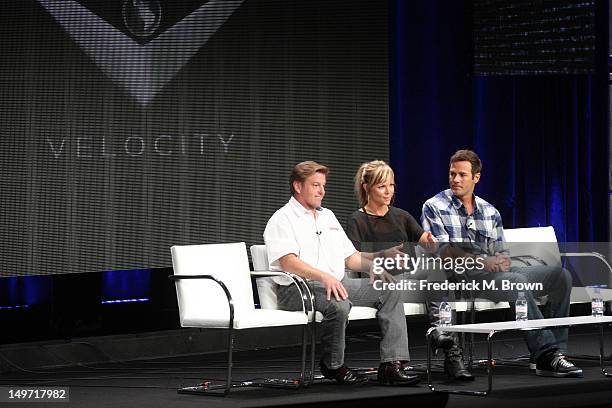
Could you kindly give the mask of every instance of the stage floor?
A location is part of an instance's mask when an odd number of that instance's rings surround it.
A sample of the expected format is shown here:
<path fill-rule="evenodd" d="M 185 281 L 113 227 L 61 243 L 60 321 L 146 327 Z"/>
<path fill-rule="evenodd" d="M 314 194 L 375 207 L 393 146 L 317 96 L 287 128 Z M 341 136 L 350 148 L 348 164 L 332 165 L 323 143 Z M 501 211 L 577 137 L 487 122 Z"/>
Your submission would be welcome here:
<path fill-rule="evenodd" d="M 384 387 L 377 384 L 374 376 L 368 384 L 355 387 L 340 386 L 330 381 L 317 381 L 311 388 L 296 390 L 254 388 L 235 390 L 226 398 L 176 394 L 176 389 L 182 386 L 194 385 L 205 379 L 223 379 L 223 354 L 196 355 L 128 362 L 116 362 L 57 369 L 15 371 L 0 376 L 0 386 L 38 386 L 70 386 L 70 400 L 69 404 L 43 403 L 18 403 L 16 407 L 70 406 L 75 407 L 199 407 L 327 406 L 341 407 L 380 406 L 443 407 L 518 407 L 612 407 L 612 378 L 602 377 L 597 361 L 574 360 L 584 371 L 584 379 L 563 379 L 538 377 L 525 366 L 496 366 L 492 394 L 486 397 L 458 396 L 431 392 L 426 384 L 424 374 L 424 337 L 411 336 L 412 363 L 416 372 L 421 372 L 423 380 L 417 387 Z M 299 354 L 298 347 L 271 350 L 239 351 L 235 354 L 235 380 L 267 377 L 295 377 Z M 377 367 L 378 335 L 374 332 L 357 333 L 353 330 L 347 341 L 347 362 L 354 367 Z M 597 353 L 597 330 L 585 328 L 570 330 L 570 353 Z M 520 335 L 508 333 L 495 342 L 496 358 L 509 358 L 523 355 L 527 352 Z M 486 389 L 486 372 L 484 368 L 474 368 L 476 382 L 463 384 L 447 382 L 438 361 L 436 381 L 445 387 Z M 483 338 L 477 338 L 476 355 L 484 356 Z M 606 351 L 612 351 L 612 331 L 606 331 Z"/>

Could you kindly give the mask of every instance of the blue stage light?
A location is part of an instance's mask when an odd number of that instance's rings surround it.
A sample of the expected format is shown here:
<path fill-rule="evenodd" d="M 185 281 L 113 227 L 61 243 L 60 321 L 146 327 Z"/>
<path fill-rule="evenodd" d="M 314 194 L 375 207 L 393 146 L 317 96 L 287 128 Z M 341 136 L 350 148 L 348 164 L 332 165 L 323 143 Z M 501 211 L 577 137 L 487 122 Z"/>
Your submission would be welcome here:
<path fill-rule="evenodd" d="M 148 298 L 135 298 L 133 299 L 121 299 L 105 300 L 101 301 L 101 304 L 115 304 L 132 303 L 147 302 L 151 300 Z"/>

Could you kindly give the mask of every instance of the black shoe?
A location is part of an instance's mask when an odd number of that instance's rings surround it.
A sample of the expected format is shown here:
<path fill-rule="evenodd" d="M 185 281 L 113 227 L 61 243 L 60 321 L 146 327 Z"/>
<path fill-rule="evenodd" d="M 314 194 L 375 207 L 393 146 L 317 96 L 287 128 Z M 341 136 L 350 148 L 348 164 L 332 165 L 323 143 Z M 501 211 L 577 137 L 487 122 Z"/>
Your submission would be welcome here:
<path fill-rule="evenodd" d="M 395 361 L 393 362 L 389 362 L 381 363 L 378 369 L 378 382 L 383 385 L 409 386 L 417 384 L 420 380 L 417 375 L 408 374 L 403 367 L 401 361 Z"/>
<path fill-rule="evenodd" d="M 562 354 L 558 350 L 554 350 L 539 357 L 536 362 L 536 375 L 540 376 L 555 377 L 583 377 L 583 371 L 571 362 Z"/>
<path fill-rule="evenodd" d="M 409 364 L 411 363 L 407 360 L 400 360 L 401 368 L 403 370 L 408 374 L 410 375 L 413 371 L 414 369 L 414 367 Z"/>
<path fill-rule="evenodd" d="M 328 369 L 322 361 L 320 364 L 320 370 L 323 376 L 328 379 L 335 380 L 340 384 L 347 385 L 352 385 L 363 384 L 367 382 L 368 378 L 364 375 L 353 371 L 344 364 L 340 367 L 336 369 Z"/>
<path fill-rule="evenodd" d="M 435 355 L 439 349 L 446 351 L 450 350 L 455 344 L 455 338 L 451 335 L 436 328 L 431 334 L 432 338 L 431 346 L 433 351 Z"/>
<path fill-rule="evenodd" d="M 444 362 L 444 370 L 446 374 L 450 377 L 455 380 L 462 381 L 474 381 L 474 376 L 468 371 L 463 362 L 463 357 L 461 349 L 456 345 L 446 352 L 446 356 Z"/>

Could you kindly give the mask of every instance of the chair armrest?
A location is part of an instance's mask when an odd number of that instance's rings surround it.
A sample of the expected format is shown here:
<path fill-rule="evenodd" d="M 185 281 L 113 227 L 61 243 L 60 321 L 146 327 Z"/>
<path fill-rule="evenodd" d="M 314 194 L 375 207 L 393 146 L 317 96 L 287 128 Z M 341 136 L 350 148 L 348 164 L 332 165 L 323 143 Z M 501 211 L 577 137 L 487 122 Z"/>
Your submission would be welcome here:
<path fill-rule="evenodd" d="M 251 276 L 256 277 L 264 277 L 283 276 L 290 276 L 291 274 L 285 272 L 279 271 L 273 271 L 267 270 L 265 271 L 251 271 Z"/>
<path fill-rule="evenodd" d="M 186 279 L 207 279 L 214 280 L 218 282 L 221 282 L 213 276 L 212 275 L 208 275 L 204 274 L 206 275 L 170 275 L 169 274 L 168 279 L 174 281 Z"/>
<path fill-rule="evenodd" d="M 286 277 L 290 279 L 295 283 L 299 293 L 302 300 L 303 311 L 307 314 L 308 313 L 307 304 L 310 306 L 310 310 L 314 310 L 314 297 L 311 289 L 307 282 L 303 278 L 299 276 L 294 274 L 281 271 L 268 271 L 251 271 L 251 276 L 255 278 L 272 277 Z"/>
<path fill-rule="evenodd" d="M 561 257 L 592 257 L 598 259 L 605 264 L 607 268 L 611 276 L 612 274 L 612 267 L 606 258 L 606 257 L 601 254 L 597 252 L 579 252 L 581 253 L 573 252 L 569 252 L 567 253 L 560 253 Z"/>
<path fill-rule="evenodd" d="M 234 309 L 233 300 L 229 291 L 224 283 L 220 280 L 211 275 L 171 275 L 167 277 L 176 284 L 176 283 L 181 280 L 200 279 L 211 280 L 217 283 L 221 287 L 225 294 L 227 299 L 230 313 L 229 328 L 233 328 L 234 314 Z"/>
<path fill-rule="evenodd" d="M 299 282 L 303 282 L 305 280 L 299 276 L 294 274 L 281 271 L 273 271 L 267 270 L 265 271 L 251 271 L 251 276 L 255 278 L 266 277 L 286 277 L 290 279 L 295 283 Z"/>

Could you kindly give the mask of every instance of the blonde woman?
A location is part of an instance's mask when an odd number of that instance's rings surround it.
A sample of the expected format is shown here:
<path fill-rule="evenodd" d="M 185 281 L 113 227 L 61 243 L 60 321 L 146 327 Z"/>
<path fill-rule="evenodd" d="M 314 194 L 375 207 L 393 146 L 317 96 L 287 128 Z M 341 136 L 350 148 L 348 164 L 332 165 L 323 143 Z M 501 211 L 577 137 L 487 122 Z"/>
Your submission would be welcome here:
<path fill-rule="evenodd" d="M 392 255 L 403 243 L 417 243 L 426 248 L 436 244 L 436 238 L 429 232 L 425 232 L 412 215 L 406 211 L 391 205 L 395 194 L 395 185 L 394 172 L 386 162 L 380 160 L 376 160 L 361 165 L 355 177 L 355 191 L 360 203 L 360 208 L 350 216 L 348 224 L 348 235 L 358 250 L 369 252 L 385 251 L 386 256 Z M 364 245 L 368 247 L 361 249 Z"/>
<path fill-rule="evenodd" d="M 426 232 L 409 212 L 391 205 L 395 194 L 395 181 L 393 169 L 385 162 L 378 159 L 361 165 L 355 176 L 355 191 L 361 207 L 352 213 L 347 224 L 347 235 L 358 251 L 378 253 L 380 257 L 394 257 L 398 254 L 406 253 L 415 258 L 415 244 L 430 250 L 437 248 L 437 241 L 431 232 Z M 453 337 L 443 333 L 437 333 L 437 348 L 445 350 L 445 370 L 450 377 L 457 380 L 468 381 L 475 379 L 463 364 L 461 351 Z M 431 321 L 436 320 L 437 304 L 428 300 Z M 388 270 L 392 273 L 403 272 L 396 270 Z"/>

